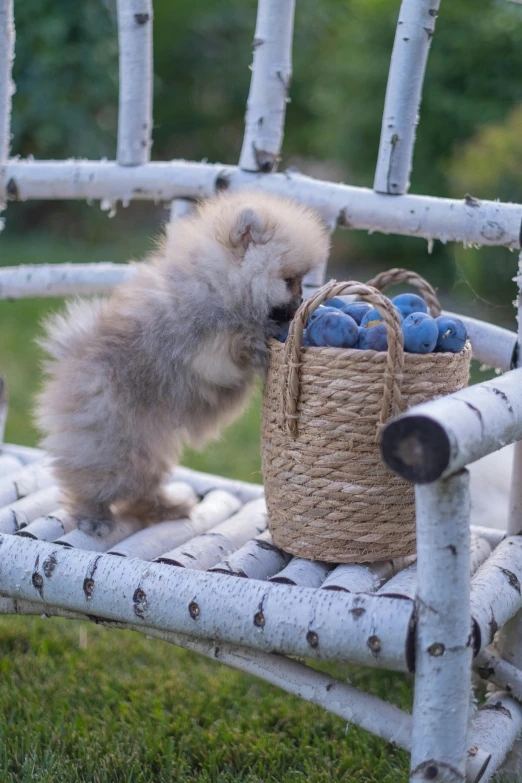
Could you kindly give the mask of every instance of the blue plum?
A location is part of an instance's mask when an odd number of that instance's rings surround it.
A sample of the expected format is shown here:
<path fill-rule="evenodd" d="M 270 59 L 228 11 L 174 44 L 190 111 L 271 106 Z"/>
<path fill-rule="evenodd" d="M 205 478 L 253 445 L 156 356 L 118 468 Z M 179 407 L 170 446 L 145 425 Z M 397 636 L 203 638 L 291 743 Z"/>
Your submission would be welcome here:
<path fill-rule="evenodd" d="M 360 325 L 365 327 L 378 321 L 383 321 L 382 317 L 376 309 L 372 308 L 363 316 Z M 395 308 L 401 322 L 403 321 L 404 317 L 401 311 L 397 308 Z"/>
<path fill-rule="evenodd" d="M 337 312 L 329 312 L 322 314 L 307 327 L 307 338 L 312 346 L 321 347 L 330 347 L 349 348 L 355 346 L 358 338 L 358 326 L 350 316 L 339 311 Z"/>
<path fill-rule="evenodd" d="M 463 349 L 467 339 L 467 333 L 466 328 L 461 320 L 451 316 L 442 315 L 435 319 L 438 329 L 438 337 L 436 347 L 436 352 L 447 352 L 458 353 Z"/>
<path fill-rule="evenodd" d="M 358 325 L 360 325 L 363 317 L 365 316 L 368 311 L 372 309 L 368 303 L 364 302 L 350 302 L 352 303 L 347 303 L 341 308 L 341 311 L 353 318 Z"/>
<path fill-rule="evenodd" d="M 345 307 L 347 303 L 342 299 L 339 297 L 334 297 L 334 298 L 327 300 L 327 306 L 332 307 L 336 309 L 341 309 Z"/>
<path fill-rule="evenodd" d="M 410 314 L 417 313 L 428 313 L 428 309 L 424 300 L 419 295 L 406 293 L 407 294 L 401 294 L 391 299 L 396 308 L 402 312 L 404 318 L 407 318 Z"/>
<path fill-rule="evenodd" d="M 285 343 L 288 336 L 289 328 L 290 323 L 285 323 L 281 328 L 275 339 L 282 343 Z"/>
<path fill-rule="evenodd" d="M 359 327 L 359 335 L 357 347 L 364 350 L 386 351 L 388 347 L 386 325 L 381 321 L 371 326 L 363 326 Z"/>
<path fill-rule="evenodd" d="M 307 326 L 308 326 L 321 315 L 327 312 L 332 312 L 339 313 L 339 308 L 321 305 L 307 318 Z"/>
<path fill-rule="evenodd" d="M 438 327 L 436 321 L 426 313 L 421 312 L 419 313 L 413 313 L 406 317 L 402 325 L 402 329 L 404 338 L 404 346 L 405 350 L 411 353 L 423 354 L 433 352 L 435 349 L 439 333 Z"/>

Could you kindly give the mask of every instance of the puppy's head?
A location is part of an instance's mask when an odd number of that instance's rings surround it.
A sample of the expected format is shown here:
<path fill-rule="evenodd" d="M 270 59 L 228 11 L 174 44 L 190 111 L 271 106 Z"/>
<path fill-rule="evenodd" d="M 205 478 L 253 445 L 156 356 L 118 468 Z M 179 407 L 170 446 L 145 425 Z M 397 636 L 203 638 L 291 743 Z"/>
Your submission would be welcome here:
<path fill-rule="evenodd" d="M 201 205 L 199 212 L 201 223 L 220 247 L 220 267 L 223 263 L 227 269 L 227 284 L 235 289 L 252 304 L 255 310 L 274 320 L 285 321 L 291 317 L 302 301 L 302 280 L 307 273 L 326 262 L 329 249 L 329 233 L 325 225 L 313 210 L 296 202 L 266 193 L 243 192 L 224 194 Z"/>

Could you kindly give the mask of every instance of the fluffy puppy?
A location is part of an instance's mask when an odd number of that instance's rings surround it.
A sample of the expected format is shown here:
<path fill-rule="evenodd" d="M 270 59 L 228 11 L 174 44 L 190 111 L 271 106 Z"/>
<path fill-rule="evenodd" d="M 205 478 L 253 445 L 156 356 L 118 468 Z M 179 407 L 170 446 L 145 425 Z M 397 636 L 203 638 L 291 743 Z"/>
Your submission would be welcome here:
<path fill-rule="evenodd" d="M 192 215 L 168 228 L 155 254 L 137 266 L 134 278 L 116 288 L 110 299 L 75 301 L 46 324 L 46 337 L 40 342 L 52 358 L 44 364 L 48 377 L 37 403 L 37 417 L 67 507 L 83 531 L 106 536 L 113 527 L 113 512 L 132 514 L 147 523 L 184 516 L 188 510 L 170 497 L 161 485 L 179 459 L 183 442 L 199 448 L 239 414 L 247 400 L 256 374 L 265 375 L 268 362 L 267 340 L 300 303 L 302 276 L 327 259 L 329 232 L 312 210 L 285 199 L 255 191 L 221 195 L 202 203 Z"/>

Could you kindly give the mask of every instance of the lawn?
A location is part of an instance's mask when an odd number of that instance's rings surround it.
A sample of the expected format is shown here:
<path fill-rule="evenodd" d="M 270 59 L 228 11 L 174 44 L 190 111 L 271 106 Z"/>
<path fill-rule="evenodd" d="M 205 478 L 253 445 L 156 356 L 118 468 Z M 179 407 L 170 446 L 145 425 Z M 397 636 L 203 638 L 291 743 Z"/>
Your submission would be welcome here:
<path fill-rule="evenodd" d="M 254 679 L 168 645 L 131 632 L 109 631 L 93 625 L 58 620 L 0 617 L 0 783 L 136 783 L 140 781 L 175 781 L 208 783 L 298 783 L 360 782 L 397 783 L 407 780 L 407 755 L 355 727 L 348 728 L 340 719 Z M 40 381 L 39 362 L 41 355 L 34 342 L 42 317 L 62 304 L 57 299 L 0 302 L 0 370 L 6 374 L 10 390 L 10 412 L 5 439 L 34 445 L 37 435 L 30 421 L 33 395 Z M 222 437 L 202 454 L 188 453 L 183 461 L 191 467 L 260 482 L 259 435 L 259 389 L 249 409 Z M 21 239 L 0 237 L 0 264 L 67 261 L 122 260 L 131 252 L 129 239 L 104 243 L 74 242 L 42 235 Z M 328 667 L 329 671 L 405 708 L 411 707 L 411 685 L 401 676 L 346 667 Z M 132 244 L 132 253 L 139 257 L 149 245 L 146 236 L 138 235 Z"/>

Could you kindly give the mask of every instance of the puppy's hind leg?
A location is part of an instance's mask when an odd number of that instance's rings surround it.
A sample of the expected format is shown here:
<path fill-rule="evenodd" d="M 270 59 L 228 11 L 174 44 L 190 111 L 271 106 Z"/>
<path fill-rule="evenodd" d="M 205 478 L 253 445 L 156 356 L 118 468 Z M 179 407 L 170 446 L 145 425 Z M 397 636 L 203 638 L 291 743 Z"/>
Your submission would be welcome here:
<path fill-rule="evenodd" d="M 110 535 L 114 528 L 115 522 L 113 515 L 108 505 L 101 503 L 92 502 L 92 503 L 87 502 L 71 505 L 71 511 L 73 516 L 77 523 L 78 529 L 90 535 L 105 538 Z"/>
<path fill-rule="evenodd" d="M 187 517 L 198 501 L 196 493 L 191 491 L 183 485 L 172 484 L 164 486 L 157 486 L 154 490 L 141 497 L 122 504 L 121 509 L 122 513 L 134 516 L 143 521 L 144 524 L 149 525 L 159 522 L 179 519 Z"/>

